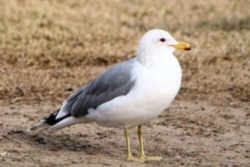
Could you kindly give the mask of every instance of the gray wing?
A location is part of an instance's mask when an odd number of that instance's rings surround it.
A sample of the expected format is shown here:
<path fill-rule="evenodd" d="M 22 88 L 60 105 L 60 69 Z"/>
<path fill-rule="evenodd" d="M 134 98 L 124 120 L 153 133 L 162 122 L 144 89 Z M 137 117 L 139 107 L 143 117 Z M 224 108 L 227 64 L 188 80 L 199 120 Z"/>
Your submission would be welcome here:
<path fill-rule="evenodd" d="M 135 83 L 135 79 L 132 78 L 131 73 L 135 59 L 131 59 L 131 60 L 112 66 L 99 76 L 84 87 L 79 89 L 67 99 L 66 103 L 63 110 L 68 112 L 72 115 L 77 117 L 82 116 L 88 114 L 88 108 L 96 108 L 100 105 L 106 102 L 111 100 L 116 97 L 120 96 L 125 95 L 131 90 Z"/>

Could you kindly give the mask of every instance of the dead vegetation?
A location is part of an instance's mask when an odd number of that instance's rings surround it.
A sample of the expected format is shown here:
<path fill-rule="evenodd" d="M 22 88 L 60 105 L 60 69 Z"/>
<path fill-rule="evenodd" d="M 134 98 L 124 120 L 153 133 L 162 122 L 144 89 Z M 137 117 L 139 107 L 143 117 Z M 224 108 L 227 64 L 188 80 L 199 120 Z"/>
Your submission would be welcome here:
<path fill-rule="evenodd" d="M 183 67 L 184 77 L 182 95 L 199 94 L 207 97 L 199 97 L 205 100 L 216 97 L 215 102 L 222 100 L 226 97 L 234 101 L 250 102 L 250 79 L 249 71 L 250 63 L 249 59 L 250 47 L 250 28 L 249 1 L 245 0 L 235 1 L 224 1 L 195 2 L 191 1 L 165 2 L 161 0 L 153 2 L 149 1 L 122 2 L 88 1 L 29 1 L 25 0 L 19 1 L 12 0 L 10 1 L 1 1 L 0 20 L 0 52 L 1 64 L 0 73 L 1 77 L 0 90 L 0 98 L 2 102 L 9 101 L 15 102 L 20 101 L 27 103 L 32 99 L 39 99 L 43 101 L 67 97 L 68 91 L 64 92 L 65 88 L 76 88 L 82 85 L 97 74 L 96 67 L 99 74 L 108 65 L 122 61 L 134 56 L 138 39 L 148 30 L 154 28 L 160 28 L 170 31 L 176 39 L 186 41 L 192 44 L 194 51 L 187 53 L 181 52 L 177 53 Z"/>
<path fill-rule="evenodd" d="M 17 107 L 21 110 L 23 105 L 35 105 L 36 113 L 29 111 L 32 116 L 28 114 L 4 110 L 4 112 L 0 111 L 0 117 L 7 118 L 1 121 L 9 123 L 8 127 L 0 121 L 0 128 L 6 128 L 6 133 L 20 127 L 17 123 L 17 119 L 22 119 L 25 127 L 51 111 L 55 106 L 59 106 L 64 98 L 83 85 L 100 73 L 109 65 L 123 61 L 135 56 L 135 51 L 138 40 L 148 29 L 159 28 L 167 30 L 178 40 L 189 42 L 194 49 L 190 52 L 177 51 L 176 54 L 181 63 L 183 70 L 183 80 L 181 92 L 177 97 L 177 103 L 189 102 L 186 108 L 171 108 L 178 113 L 163 116 L 157 123 L 157 127 L 171 126 L 167 129 L 170 133 L 162 137 L 157 137 L 153 143 L 160 142 L 158 148 L 165 148 L 163 137 L 169 138 L 167 151 L 160 149 L 160 153 L 170 158 L 158 165 L 171 164 L 176 167 L 184 164 L 188 166 L 220 166 L 248 164 L 249 143 L 246 139 L 246 128 L 250 125 L 248 120 L 250 113 L 250 20 L 250 0 L 223 0 L 197 1 L 189 0 L 167 1 L 162 0 L 126 1 L 119 0 L 111 1 L 94 0 L 96 1 L 58 0 L 53 1 L 45 0 L 12 0 L 6 1 L 0 0 L 0 102 L 1 106 L 10 106 L 14 111 Z M 78 138 L 70 137 L 69 146 L 64 146 L 64 135 L 59 136 L 59 141 L 54 141 L 53 136 L 32 136 L 23 136 L 22 131 L 18 134 L 14 134 L 18 140 L 23 140 L 19 152 L 14 152 L 13 156 L 26 151 L 27 166 L 42 162 L 49 166 L 57 166 L 48 159 L 47 154 L 52 154 L 55 142 L 61 150 L 69 147 L 67 155 L 63 155 L 63 164 L 75 164 L 66 162 L 69 154 L 72 159 L 82 159 L 74 152 L 78 143 Z M 97 154 L 96 147 L 102 150 L 101 159 L 109 157 L 117 157 L 115 153 L 122 154 L 122 150 L 115 152 L 116 149 L 112 147 L 118 140 L 114 137 L 109 141 L 105 139 L 111 149 L 109 153 L 100 145 L 82 137 L 85 142 L 90 143 L 90 150 L 85 154 Z M 31 140 L 34 147 L 41 138 L 50 150 L 40 153 L 42 146 L 36 149 L 35 154 L 38 159 L 33 159 L 28 152 L 30 143 L 25 143 Z M 208 113 L 207 108 L 199 108 L 193 113 L 183 115 L 184 111 L 195 109 L 190 104 L 197 104 L 205 103 L 217 107 Z M 196 142 L 201 138 L 215 147 L 211 147 L 204 143 L 198 149 L 196 144 L 188 146 L 194 138 Z M 50 106 L 49 109 L 43 110 L 43 114 L 39 113 L 41 104 L 45 106 Z M 234 153 L 228 157 L 223 153 L 224 148 Z M 14 158 L 9 161 L 12 165 L 22 160 Z M 13 143 L 8 146 L 8 140 L 2 139 L 6 143 L 6 151 Z M 117 147 L 123 148 L 123 144 L 118 143 Z M 87 137 L 93 136 L 98 138 L 97 134 L 92 134 Z M 229 139 L 239 144 L 229 143 Z M 182 140 L 187 139 L 186 143 L 182 145 Z M 238 153 L 236 149 L 241 149 L 242 153 Z M 157 153 L 152 146 L 151 151 Z M 214 151 L 219 156 L 213 155 Z M 148 139 L 152 138 L 148 134 Z M 181 142 L 176 145 L 176 141 Z M 94 126 L 93 130 L 98 127 Z M 75 132 L 74 130 L 67 133 Z"/>

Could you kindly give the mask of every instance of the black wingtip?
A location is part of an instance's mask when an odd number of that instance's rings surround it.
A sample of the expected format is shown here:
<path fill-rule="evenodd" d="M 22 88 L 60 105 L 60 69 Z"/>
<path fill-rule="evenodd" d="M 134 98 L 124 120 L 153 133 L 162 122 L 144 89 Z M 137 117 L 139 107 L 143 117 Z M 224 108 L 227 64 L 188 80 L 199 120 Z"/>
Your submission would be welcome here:
<path fill-rule="evenodd" d="M 56 117 L 58 113 L 60 110 L 59 109 L 55 112 L 54 112 L 46 117 L 44 117 L 44 119 L 48 125 L 53 125 L 57 123 L 59 121 L 56 121 Z"/>
<path fill-rule="evenodd" d="M 60 110 L 59 108 L 57 111 L 44 118 L 44 119 L 48 125 L 52 125 L 50 126 L 54 125 L 64 119 L 70 116 L 70 114 L 68 114 L 62 117 L 58 118 L 56 118 Z"/>

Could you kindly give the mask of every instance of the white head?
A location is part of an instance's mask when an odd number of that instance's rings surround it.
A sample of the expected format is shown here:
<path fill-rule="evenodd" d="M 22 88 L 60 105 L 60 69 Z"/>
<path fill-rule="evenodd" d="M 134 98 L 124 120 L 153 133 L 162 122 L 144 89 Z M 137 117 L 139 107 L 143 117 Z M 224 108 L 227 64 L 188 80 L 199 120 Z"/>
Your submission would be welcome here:
<path fill-rule="evenodd" d="M 139 42 L 139 44 L 137 50 L 137 57 L 143 61 L 151 57 L 158 56 L 156 57 L 164 56 L 173 55 L 174 50 L 177 49 L 190 50 L 191 48 L 189 44 L 182 42 L 178 42 L 166 31 L 158 29 L 153 29 L 144 34 L 144 35 Z"/>

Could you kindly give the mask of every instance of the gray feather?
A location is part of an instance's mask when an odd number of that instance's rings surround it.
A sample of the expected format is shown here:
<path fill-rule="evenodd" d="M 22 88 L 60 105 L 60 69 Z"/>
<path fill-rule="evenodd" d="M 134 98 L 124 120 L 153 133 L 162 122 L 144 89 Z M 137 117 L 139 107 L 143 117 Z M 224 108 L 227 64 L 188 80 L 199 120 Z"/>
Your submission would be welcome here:
<path fill-rule="evenodd" d="M 85 86 L 79 89 L 67 99 L 65 106 L 63 108 L 64 112 L 68 112 L 72 115 L 77 117 L 87 115 L 88 113 L 88 109 L 92 108 L 96 108 L 100 105 L 106 102 L 111 100 L 116 97 L 128 94 L 129 91 L 131 90 L 135 83 L 135 80 L 131 77 L 131 73 L 135 59 L 131 59 L 131 60 L 112 66 L 94 80 Z"/>

